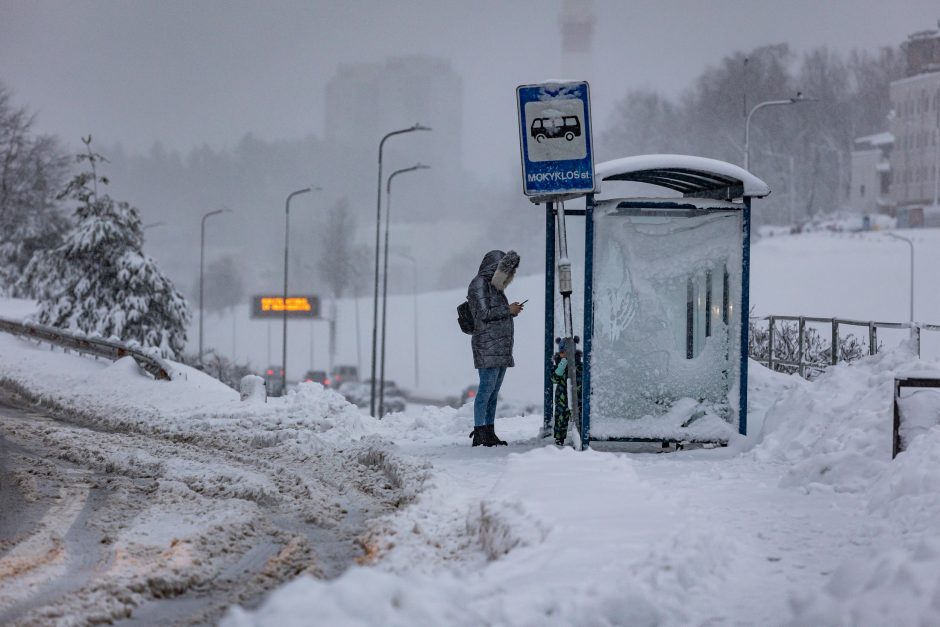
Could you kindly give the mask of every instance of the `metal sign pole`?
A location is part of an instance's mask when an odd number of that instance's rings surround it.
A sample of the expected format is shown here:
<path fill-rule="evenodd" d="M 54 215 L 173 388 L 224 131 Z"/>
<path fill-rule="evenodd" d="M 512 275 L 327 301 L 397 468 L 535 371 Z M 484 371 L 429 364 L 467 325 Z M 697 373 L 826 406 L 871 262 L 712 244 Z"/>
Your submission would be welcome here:
<path fill-rule="evenodd" d="M 568 257 L 564 201 L 555 204 L 559 238 L 558 265 L 559 291 L 563 300 L 564 330 L 568 356 L 567 377 L 570 388 L 569 405 L 572 417 L 568 424 L 580 425 L 580 401 L 577 387 L 576 348 L 574 341 L 571 301 L 572 288 L 571 263 Z M 580 448 L 580 436 L 576 441 L 576 448 Z"/>
<path fill-rule="evenodd" d="M 555 252 L 555 203 L 548 202 L 546 208 L 545 289 L 544 363 L 543 384 L 543 424 L 540 437 L 550 436 L 552 432 L 553 412 L 553 385 L 551 377 L 552 363 L 554 348 L 554 298 L 555 276 L 554 268 Z"/>
<path fill-rule="evenodd" d="M 576 428 L 580 432 L 581 407 L 577 383 L 577 351 L 573 341 L 571 263 L 568 256 L 564 205 L 563 201 L 595 192 L 593 143 L 590 116 L 590 89 L 587 81 L 549 81 L 541 84 L 519 85 L 516 90 L 523 192 L 534 204 L 547 203 L 545 310 L 545 361 L 544 420 L 540 435 L 547 435 L 552 411 L 551 359 L 554 330 L 554 299 L 553 295 L 555 252 L 553 224 L 557 224 L 558 238 L 557 276 L 563 301 L 565 337 L 570 355 L 567 378 L 571 388 L 570 407 Z M 581 437 L 574 446 L 581 449 Z"/>

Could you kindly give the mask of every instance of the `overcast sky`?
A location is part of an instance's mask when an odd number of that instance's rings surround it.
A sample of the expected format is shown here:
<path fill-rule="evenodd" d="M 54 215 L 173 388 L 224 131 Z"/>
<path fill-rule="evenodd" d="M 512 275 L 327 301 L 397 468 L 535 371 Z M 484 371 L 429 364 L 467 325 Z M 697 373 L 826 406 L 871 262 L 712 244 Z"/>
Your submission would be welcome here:
<path fill-rule="evenodd" d="M 231 1 L 159 0 L 150 1 L 0 0 L 0 80 L 13 90 L 16 102 L 39 113 L 39 129 L 55 133 L 74 146 L 82 134 L 92 133 L 102 145 L 121 143 L 128 151 L 145 152 L 157 139 L 169 148 L 185 151 L 205 143 L 216 149 L 234 145 L 248 130 L 264 140 L 324 134 L 324 85 L 343 62 L 383 62 L 387 57 L 418 53 L 451 59 L 464 82 L 464 162 L 477 176 L 503 178 L 518 161 L 514 86 L 560 76 L 559 15 L 562 1 L 430 0 L 299 0 Z M 938 0 L 594 0 L 598 20 L 593 42 L 595 127 L 601 127 L 614 102 L 631 87 L 650 87 L 677 96 L 708 65 L 716 65 L 725 54 L 765 44 L 788 42 L 797 53 L 825 44 L 838 51 L 898 44 L 911 32 L 936 27 L 940 12 Z"/>

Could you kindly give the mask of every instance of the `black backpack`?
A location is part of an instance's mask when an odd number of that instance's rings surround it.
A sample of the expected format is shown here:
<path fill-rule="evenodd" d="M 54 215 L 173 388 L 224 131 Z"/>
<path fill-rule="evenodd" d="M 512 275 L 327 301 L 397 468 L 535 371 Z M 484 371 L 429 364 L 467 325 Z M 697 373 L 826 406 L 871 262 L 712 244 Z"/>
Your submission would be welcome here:
<path fill-rule="evenodd" d="M 466 334 L 472 334 L 474 330 L 474 322 L 472 312 L 468 301 L 466 300 L 457 307 L 458 321 L 459 326 L 462 332 Z"/>

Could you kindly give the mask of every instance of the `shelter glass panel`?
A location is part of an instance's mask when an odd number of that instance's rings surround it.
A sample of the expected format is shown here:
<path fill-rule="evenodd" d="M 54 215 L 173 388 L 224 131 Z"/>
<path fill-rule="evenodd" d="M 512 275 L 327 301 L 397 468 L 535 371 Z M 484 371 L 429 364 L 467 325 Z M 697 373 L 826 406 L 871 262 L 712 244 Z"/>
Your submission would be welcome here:
<path fill-rule="evenodd" d="M 667 210 L 653 208 L 595 211 L 594 308 L 594 341 L 591 359 L 591 438 L 627 438 L 726 440 L 736 431 L 739 328 L 741 293 L 742 212 L 738 210 Z"/>

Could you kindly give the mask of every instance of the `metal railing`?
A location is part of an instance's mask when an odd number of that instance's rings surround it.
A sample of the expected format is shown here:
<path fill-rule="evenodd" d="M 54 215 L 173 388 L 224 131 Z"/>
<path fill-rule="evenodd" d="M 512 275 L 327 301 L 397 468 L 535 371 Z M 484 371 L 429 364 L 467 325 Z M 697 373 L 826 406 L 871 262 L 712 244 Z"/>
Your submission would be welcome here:
<path fill-rule="evenodd" d="M 0 318 L 0 330 L 15 335 L 44 342 L 83 354 L 115 360 L 128 356 L 132 357 L 142 369 L 151 374 L 156 380 L 171 380 L 173 371 L 165 361 L 149 354 L 143 350 L 129 346 L 119 341 L 90 337 L 71 331 L 35 324 Z"/>
<path fill-rule="evenodd" d="M 822 370 L 831 365 L 836 365 L 840 360 L 840 328 L 845 326 L 866 328 L 868 332 L 868 347 L 869 355 L 875 355 L 878 351 L 878 329 L 909 329 L 913 346 L 919 358 L 921 351 L 921 331 L 940 331 L 940 325 L 911 322 L 896 323 L 892 322 L 862 321 L 850 319 L 801 316 L 771 315 L 763 317 L 750 317 L 750 322 L 766 320 L 768 324 L 767 358 L 763 359 L 753 356 L 752 358 L 773 370 L 775 366 L 787 366 L 795 369 L 801 377 L 805 377 L 808 370 Z M 806 322 L 827 324 L 831 325 L 830 363 L 808 362 L 804 360 L 804 349 L 806 345 Z M 790 361 L 775 358 L 774 343 L 777 321 L 788 322 L 796 322 L 798 327 L 797 352 L 797 361 Z"/>

